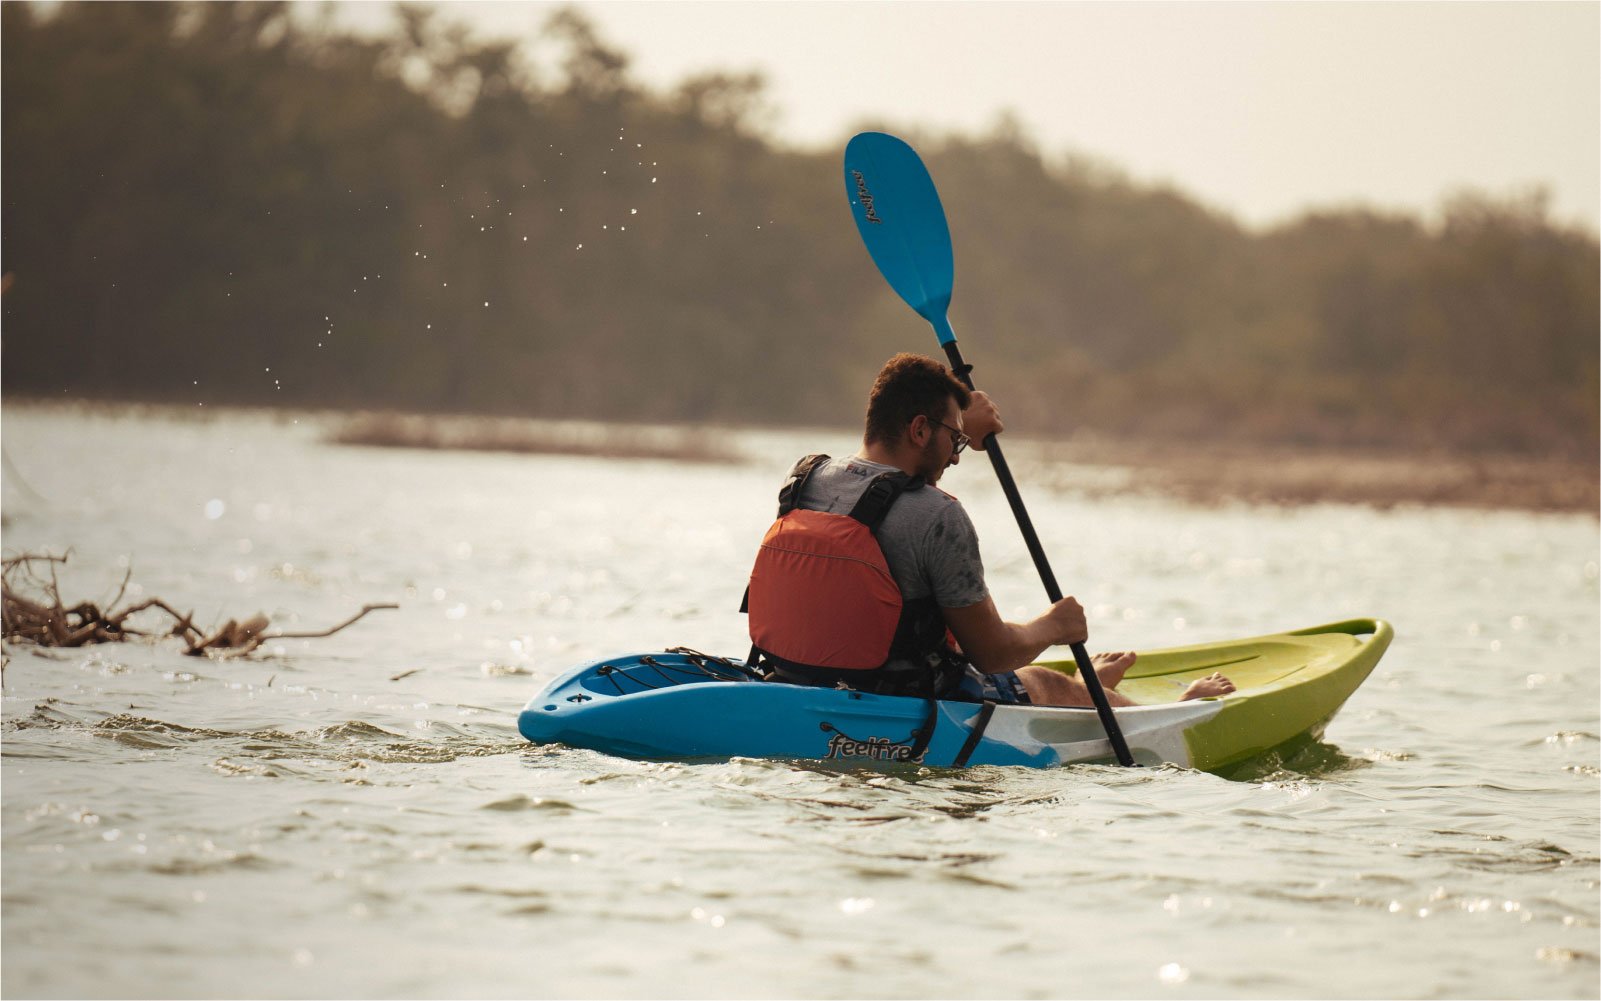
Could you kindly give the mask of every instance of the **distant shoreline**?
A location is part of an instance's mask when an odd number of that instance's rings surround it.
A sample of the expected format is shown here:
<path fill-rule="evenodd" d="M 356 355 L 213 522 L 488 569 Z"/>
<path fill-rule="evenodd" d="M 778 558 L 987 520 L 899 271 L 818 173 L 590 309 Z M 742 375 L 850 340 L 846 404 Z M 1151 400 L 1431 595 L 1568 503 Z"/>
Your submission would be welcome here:
<path fill-rule="evenodd" d="M 1201 506 L 1238 503 L 1289 506 L 1339 502 L 1373 507 L 1426 506 L 1588 514 L 1601 519 L 1601 465 L 1562 457 L 1463 454 L 1426 449 L 1412 451 L 1213 443 L 1202 445 L 1121 439 L 1085 433 L 1061 440 L 1008 435 L 1008 458 L 1025 486 L 1100 497 L 1165 496 Z M 287 424 L 302 417 L 320 427 L 319 437 L 330 444 L 556 455 L 734 464 L 754 459 L 734 439 L 742 432 L 803 432 L 805 428 L 552 420 L 532 418 L 244 407 L 195 408 L 151 403 L 13 398 L 3 401 L 5 410 L 70 410 L 116 417 L 137 415 L 196 423 L 248 413 Z"/>
<path fill-rule="evenodd" d="M 1156 494 L 1203 505 L 1237 503 L 1293 506 L 1323 503 L 1352 503 L 1383 509 L 1409 505 L 1591 514 L 1601 519 L 1601 471 L 1596 464 L 1556 457 L 1466 455 L 1423 449 L 1412 452 L 1346 448 L 1307 448 L 1217 443 L 1199 446 L 1099 439 L 1086 442 L 1075 440 L 1042 446 L 1055 461 L 1056 471 L 1044 473 L 1057 488 L 1075 489 L 1073 469 L 1089 466 L 1122 471 L 1124 476 L 1079 488 L 1093 495 Z"/>

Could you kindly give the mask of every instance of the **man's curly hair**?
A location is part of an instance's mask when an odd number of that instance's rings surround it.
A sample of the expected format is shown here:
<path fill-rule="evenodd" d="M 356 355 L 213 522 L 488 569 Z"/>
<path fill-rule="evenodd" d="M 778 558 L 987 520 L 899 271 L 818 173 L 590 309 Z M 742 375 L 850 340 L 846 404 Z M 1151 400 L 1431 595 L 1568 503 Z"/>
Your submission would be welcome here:
<path fill-rule="evenodd" d="M 970 391 L 943 365 L 929 357 L 910 353 L 900 353 L 891 358 L 878 373 L 870 393 L 866 414 L 864 440 L 868 444 L 893 445 L 915 417 L 922 414 L 932 421 L 942 420 L 947 400 L 954 398 L 959 408 L 966 410 L 971 400 Z"/>

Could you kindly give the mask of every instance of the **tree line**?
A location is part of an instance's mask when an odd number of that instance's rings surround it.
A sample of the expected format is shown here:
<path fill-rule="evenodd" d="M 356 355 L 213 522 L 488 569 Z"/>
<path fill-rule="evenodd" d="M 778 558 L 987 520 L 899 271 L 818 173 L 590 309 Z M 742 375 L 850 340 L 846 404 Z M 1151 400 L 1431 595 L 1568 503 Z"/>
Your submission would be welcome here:
<path fill-rule="evenodd" d="M 17 277 L 4 299 L 4 390 L 12 395 L 764 424 L 856 422 L 875 367 L 896 350 L 936 350 L 930 332 L 881 282 L 855 236 L 844 197 L 837 149 L 801 150 L 770 135 L 760 76 L 709 70 L 659 92 L 633 79 L 628 58 L 573 9 L 552 15 L 532 50 L 517 39 L 482 39 L 429 7 L 399 6 L 387 34 L 357 36 L 282 3 L 6 3 L 0 10 L 4 268 Z M 1173 189 L 1135 182 L 1099 161 L 1047 152 L 1005 119 L 984 135 L 932 134 L 876 122 L 917 144 L 942 190 L 954 233 L 958 279 L 951 321 L 1013 426 L 1039 435 L 1089 431 L 1174 438 L 1562 454 L 1593 461 L 1598 447 L 1598 249 L 1595 234 L 1551 220 L 1544 195 L 1456 194 L 1433 219 L 1356 207 L 1313 212 L 1268 230 L 1252 230 Z"/>

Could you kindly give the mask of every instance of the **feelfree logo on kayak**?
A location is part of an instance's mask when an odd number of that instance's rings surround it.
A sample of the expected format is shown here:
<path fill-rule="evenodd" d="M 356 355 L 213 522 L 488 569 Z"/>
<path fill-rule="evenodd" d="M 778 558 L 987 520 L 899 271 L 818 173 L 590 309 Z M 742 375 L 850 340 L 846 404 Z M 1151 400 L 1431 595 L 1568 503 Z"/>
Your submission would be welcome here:
<path fill-rule="evenodd" d="M 874 736 L 859 739 L 848 736 L 829 723 L 823 721 L 819 728 L 832 734 L 827 743 L 827 750 L 824 756 L 825 760 L 859 759 L 911 763 L 922 763 L 927 750 L 915 754 L 911 736 L 902 741 L 893 741 L 886 737 Z"/>
<path fill-rule="evenodd" d="M 874 206 L 874 200 L 866 184 L 863 174 L 859 171 L 853 169 L 851 172 L 856 184 L 857 195 L 865 211 L 865 217 L 868 222 L 875 224 L 882 224 L 883 220 L 877 215 Z"/>

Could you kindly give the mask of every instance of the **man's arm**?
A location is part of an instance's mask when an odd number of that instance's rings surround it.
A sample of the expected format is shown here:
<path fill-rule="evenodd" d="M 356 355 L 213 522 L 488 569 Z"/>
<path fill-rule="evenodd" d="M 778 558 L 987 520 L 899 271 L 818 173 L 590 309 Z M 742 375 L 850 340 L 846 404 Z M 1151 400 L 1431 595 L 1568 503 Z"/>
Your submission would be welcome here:
<path fill-rule="evenodd" d="M 982 602 L 964 607 L 942 609 L 944 618 L 966 657 L 982 672 L 992 674 L 1013 671 L 1032 663 L 1048 646 L 1086 641 L 1088 637 L 1084 610 L 1072 596 L 1065 597 L 1037 618 L 1027 623 L 1008 623 L 1001 618 L 991 597 L 986 596 Z"/>

